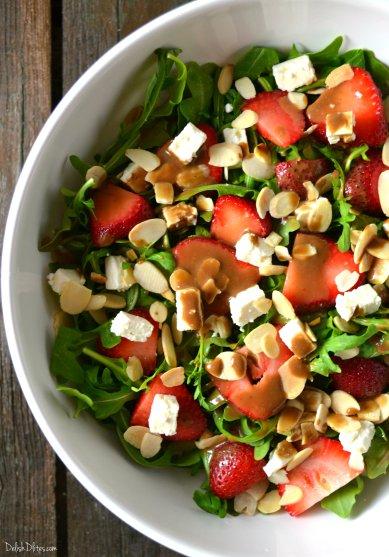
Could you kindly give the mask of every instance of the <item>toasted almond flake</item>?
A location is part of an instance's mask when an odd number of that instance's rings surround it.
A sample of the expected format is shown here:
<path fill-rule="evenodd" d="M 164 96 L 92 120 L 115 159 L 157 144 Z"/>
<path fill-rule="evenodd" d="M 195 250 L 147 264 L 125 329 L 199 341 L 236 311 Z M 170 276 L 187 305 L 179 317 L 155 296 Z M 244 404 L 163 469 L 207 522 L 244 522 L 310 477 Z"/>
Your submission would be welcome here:
<path fill-rule="evenodd" d="M 171 324 L 171 329 L 174 342 L 178 347 L 181 343 L 183 338 L 183 332 L 178 330 L 177 327 L 177 315 L 175 312 L 172 317 Z"/>
<path fill-rule="evenodd" d="M 263 219 L 266 215 L 269 210 L 271 201 L 275 195 L 274 191 L 270 187 L 264 186 L 260 191 L 257 198 L 256 203 L 256 207 L 258 215 Z"/>
<path fill-rule="evenodd" d="M 294 504 L 300 501 L 303 497 L 303 493 L 302 489 L 298 486 L 290 484 L 286 484 L 284 490 L 280 500 L 280 506 L 290 505 Z"/>
<path fill-rule="evenodd" d="M 300 425 L 305 422 L 309 422 L 313 424 L 315 420 L 316 416 L 316 414 L 315 412 L 311 412 L 305 411 L 307 412 L 304 412 L 300 420 Z"/>
<path fill-rule="evenodd" d="M 197 196 L 196 200 L 196 204 L 197 208 L 201 211 L 212 212 L 214 209 L 214 203 L 212 199 L 201 194 Z"/>
<path fill-rule="evenodd" d="M 126 442 L 138 449 L 140 449 L 144 436 L 149 432 L 149 428 L 144 426 L 140 426 L 136 425 L 137 426 L 131 426 L 124 432 L 123 436 Z"/>
<path fill-rule="evenodd" d="M 242 162 L 242 169 L 245 174 L 257 180 L 261 180 L 270 179 L 274 174 L 274 165 L 270 162 L 264 162 L 253 154 L 249 153 L 250 154 L 246 155 Z"/>
<path fill-rule="evenodd" d="M 101 310 L 90 310 L 89 313 L 96 323 L 101 324 L 103 324 L 107 322 L 108 321 L 108 317 L 106 313 L 103 309 L 99 309 Z"/>
<path fill-rule="evenodd" d="M 300 424 L 298 424 L 290 433 L 286 438 L 286 440 L 293 443 L 301 440 L 302 436 Z"/>
<path fill-rule="evenodd" d="M 291 303 L 282 292 L 275 290 L 272 293 L 272 300 L 275 308 L 280 315 L 286 319 L 292 319 L 296 317 L 295 311 Z"/>
<path fill-rule="evenodd" d="M 272 156 L 271 152 L 265 143 L 258 143 L 260 144 L 256 145 L 253 152 L 255 157 L 262 161 L 262 162 L 267 164 L 271 164 L 272 160 Z"/>
<path fill-rule="evenodd" d="M 348 393 L 342 390 L 335 390 L 331 395 L 331 407 L 334 412 L 341 415 L 347 416 L 351 416 L 356 414 L 360 409 L 360 405 L 354 397 Z"/>
<path fill-rule="evenodd" d="M 240 514 L 244 514 L 248 516 L 252 516 L 256 513 L 257 501 L 252 495 L 247 492 L 242 492 L 234 497 L 234 511 Z"/>
<path fill-rule="evenodd" d="M 375 259 L 373 264 L 369 271 L 368 279 L 371 284 L 376 285 L 381 285 L 385 283 L 389 277 L 389 260 L 385 259 Z"/>
<path fill-rule="evenodd" d="M 163 273 L 152 263 L 148 261 L 138 261 L 134 267 L 134 275 L 137 282 L 146 290 L 153 293 L 162 294 L 168 290 L 169 290 L 169 285 Z"/>
<path fill-rule="evenodd" d="M 355 246 L 356 245 L 360 235 L 361 235 L 362 231 L 361 230 L 353 229 L 352 228 L 350 235 L 350 239 L 351 245 Z"/>
<path fill-rule="evenodd" d="M 364 462 L 363 455 L 359 452 L 352 452 L 350 455 L 349 460 L 348 462 L 351 469 L 359 471 L 363 471 L 364 469 Z"/>
<path fill-rule="evenodd" d="M 155 182 L 154 187 L 155 199 L 156 203 L 164 205 L 169 205 L 173 204 L 174 198 L 174 189 L 173 185 L 169 182 Z"/>
<path fill-rule="evenodd" d="M 329 191 L 332 189 L 332 182 L 334 178 L 334 177 L 333 173 L 329 173 L 320 177 L 315 183 L 315 188 L 319 191 L 320 195 Z"/>
<path fill-rule="evenodd" d="M 325 79 L 325 83 L 328 88 L 332 88 L 335 87 L 341 83 L 349 80 L 353 78 L 354 74 L 352 67 L 348 64 L 344 64 L 331 71 Z"/>
<path fill-rule="evenodd" d="M 185 190 L 194 187 L 204 184 L 209 177 L 210 173 L 209 166 L 206 164 L 195 164 L 197 165 L 192 165 L 185 168 L 178 173 L 175 180 L 178 187 Z"/>
<path fill-rule="evenodd" d="M 311 89 L 307 91 L 307 94 L 314 95 L 321 95 L 326 89 L 323 87 L 319 87 L 317 88 Z"/>
<path fill-rule="evenodd" d="M 389 259 L 389 240 L 381 238 L 375 238 L 368 244 L 367 249 L 368 253 L 374 257 L 387 260 Z"/>
<path fill-rule="evenodd" d="M 88 304 L 86 308 L 87 311 L 92 311 L 99 310 L 105 307 L 106 301 L 106 295 L 100 294 L 96 294 L 98 295 L 92 295 Z"/>
<path fill-rule="evenodd" d="M 274 218 L 283 218 L 291 214 L 298 207 L 299 203 L 299 196 L 295 192 L 289 191 L 285 191 L 277 194 L 270 200 L 269 209 L 270 215 Z"/>
<path fill-rule="evenodd" d="M 383 230 L 388 238 L 389 238 L 389 219 L 386 219 L 383 223 Z"/>
<path fill-rule="evenodd" d="M 322 393 L 320 391 L 309 388 L 305 388 L 299 397 L 299 399 L 303 404 L 306 411 L 312 412 L 316 412 L 318 408 L 323 401 Z"/>
<path fill-rule="evenodd" d="M 269 484 L 268 478 L 264 478 L 249 488 L 246 492 L 250 494 L 257 502 L 264 496 L 268 488 Z"/>
<path fill-rule="evenodd" d="M 196 225 L 198 213 L 197 208 L 189 204 L 181 202 L 174 205 L 164 206 L 162 209 L 162 214 L 166 222 L 168 230 L 178 230 L 192 226 Z"/>
<path fill-rule="evenodd" d="M 307 243 L 309 244 L 302 244 L 294 246 L 292 253 L 292 258 L 299 260 L 305 260 L 317 254 L 317 251 L 314 245 Z"/>
<path fill-rule="evenodd" d="M 162 437 L 157 434 L 153 434 L 149 432 L 146 432 L 142 439 L 140 448 L 140 452 L 143 457 L 147 459 L 156 456 L 160 450 L 162 442 Z"/>
<path fill-rule="evenodd" d="M 338 414 L 330 414 L 327 419 L 327 423 L 335 432 L 341 433 L 342 431 L 347 432 L 356 431 L 360 429 L 361 425 L 360 421 L 357 418 L 345 416 Z"/>
<path fill-rule="evenodd" d="M 231 127 L 237 129 L 246 129 L 256 124 L 258 119 L 258 115 L 254 110 L 246 109 L 241 112 L 231 123 Z"/>
<path fill-rule="evenodd" d="M 262 264 L 259 268 L 261 276 L 273 276 L 282 274 L 286 273 L 287 269 L 287 267 L 286 266 L 267 264 L 263 265 Z"/>
<path fill-rule="evenodd" d="M 159 323 L 162 323 L 166 321 L 168 315 L 168 311 L 166 307 L 163 303 L 159 301 L 154 301 L 150 306 L 149 311 L 151 318 L 155 321 Z"/>
<path fill-rule="evenodd" d="M 360 277 L 359 273 L 356 271 L 352 272 L 346 269 L 338 273 L 335 277 L 335 283 L 339 292 L 345 292 L 353 288 L 358 281 Z"/>
<path fill-rule="evenodd" d="M 137 260 L 138 258 L 137 254 L 132 248 L 126 251 L 126 257 L 132 262 Z"/>
<path fill-rule="evenodd" d="M 313 201 L 306 201 L 302 203 L 296 208 L 295 213 L 297 219 L 302 229 L 312 232 L 326 232 L 331 223 L 332 217 L 332 206 L 328 199 L 324 197 L 320 197 Z"/>
<path fill-rule="evenodd" d="M 262 339 L 261 343 L 261 347 L 263 352 L 268 358 L 273 359 L 277 358 L 279 354 L 280 350 L 279 346 L 277 341 L 272 334 L 266 334 Z"/>
<path fill-rule="evenodd" d="M 303 408 L 297 408 L 292 406 L 286 405 L 281 412 L 278 419 L 277 426 L 277 433 L 285 435 L 292 431 L 294 427 L 298 424 L 301 417 L 303 413 Z"/>
<path fill-rule="evenodd" d="M 172 337 L 171 330 L 168 324 L 164 323 L 162 326 L 162 332 L 161 336 L 162 340 L 162 346 L 165 359 L 168 365 L 172 367 L 177 367 L 177 360 L 176 353 Z"/>
<path fill-rule="evenodd" d="M 140 379 L 143 375 L 143 368 L 141 363 L 138 357 L 136 356 L 130 356 L 127 361 L 126 372 L 131 381 L 136 381 Z"/>
<path fill-rule="evenodd" d="M 319 436 L 319 434 L 315 427 L 314 428 L 314 423 L 310 422 L 304 422 L 300 424 L 302 436 L 301 441 L 301 445 L 306 445 L 310 444 L 316 440 Z"/>
<path fill-rule="evenodd" d="M 258 511 L 264 514 L 271 514 L 276 512 L 280 510 L 281 506 L 280 502 L 281 498 L 277 490 L 272 490 L 264 495 L 260 500 L 257 506 Z"/>
<path fill-rule="evenodd" d="M 339 316 L 335 316 L 337 317 L 334 317 L 333 321 L 336 327 L 343 332 L 350 333 L 354 333 L 358 331 L 358 326 L 355 325 L 347 322 Z"/>
<path fill-rule="evenodd" d="M 163 237 L 167 230 L 166 221 L 163 219 L 155 218 L 143 221 L 134 226 L 129 233 L 128 237 L 131 243 L 137 247 L 143 248 L 149 246 L 153 244 Z"/>
<path fill-rule="evenodd" d="M 194 442 L 198 449 L 203 450 L 209 450 L 226 441 L 226 437 L 222 434 L 218 435 L 217 435 L 200 439 L 198 441 Z"/>
<path fill-rule="evenodd" d="M 357 415 L 359 420 L 366 420 L 370 421 L 374 423 L 380 423 L 381 413 L 379 404 L 373 399 L 364 400 L 360 401 L 360 409 Z"/>
<path fill-rule="evenodd" d="M 227 351 L 219 354 L 206 368 L 211 375 L 224 380 L 233 381 L 241 379 L 246 375 L 247 361 L 243 355 L 237 352 Z"/>
<path fill-rule="evenodd" d="M 299 110 L 303 110 L 307 107 L 308 103 L 308 99 L 306 95 L 304 93 L 294 92 L 289 92 L 287 95 L 289 101 Z"/>
<path fill-rule="evenodd" d="M 317 128 L 319 126 L 316 124 L 314 124 L 310 126 L 305 130 L 304 129 L 303 136 L 308 136 L 312 134 Z"/>
<path fill-rule="evenodd" d="M 244 340 L 246 347 L 255 354 L 259 354 L 262 350 L 262 341 L 265 336 L 271 334 L 276 340 L 277 334 L 277 329 L 271 323 L 265 323 L 260 325 L 247 334 Z"/>
<path fill-rule="evenodd" d="M 126 149 L 125 155 L 133 162 L 147 172 L 151 172 L 160 166 L 161 162 L 157 155 L 149 151 L 142 149 Z"/>
<path fill-rule="evenodd" d="M 327 428 L 327 419 L 329 412 L 327 407 L 325 404 L 321 403 L 317 408 L 315 417 L 314 424 L 315 429 L 321 433 L 325 433 Z"/>
<path fill-rule="evenodd" d="M 60 297 L 60 306 L 63 311 L 71 315 L 76 315 L 86 310 L 87 307 L 91 299 L 92 291 L 84 286 L 78 283 L 72 281 L 68 281 L 63 285 Z"/>
<path fill-rule="evenodd" d="M 255 97 L 256 95 L 256 91 L 255 87 L 253 83 L 249 77 L 243 77 L 235 81 L 235 87 L 236 89 L 243 98 L 247 100 Z"/>
<path fill-rule="evenodd" d="M 277 232 L 273 231 L 265 238 L 265 242 L 269 245 L 275 248 L 277 246 L 281 243 L 282 239 L 282 235 L 281 237 Z"/>
<path fill-rule="evenodd" d="M 343 360 L 351 359 L 355 357 L 359 354 L 359 348 L 357 347 L 349 349 L 348 349 L 341 351 L 335 353 L 335 355 Z"/>
<path fill-rule="evenodd" d="M 191 274 L 184 269 L 176 268 L 170 276 L 169 280 L 171 288 L 175 291 L 177 291 L 185 288 L 189 288 L 194 286 L 194 280 Z"/>
<path fill-rule="evenodd" d="M 288 248 L 285 246 L 276 245 L 278 246 L 275 246 L 275 254 L 279 261 L 291 261 L 292 257 L 289 253 Z"/>
<path fill-rule="evenodd" d="M 175 387 L 183 384 L 185 379 L 185 372 L 183 366 L 172 368 L 160 375 L 163 384 L 167 387 Z"/>
<path fill-rule="evenodd" d="M 209 149 L 209 164 L 219 167 L 228 167 L 235 166 L 240 163 L 241 163 L 243 156 L 242 150 L 240 145 L 229 143 L 220 143 L 212 145 Z"/>
<path fill-rule="evenodd" d="M 105 293 L 106 299 L 106 301 L 104 307 L 111 309 L 121 309 L 125 307 L 126 307 L 126 302 L 125 298 L 119 295 L 110 293 Z"/>
<path fill-rule="evenodd" d="M 226 64 L 221 70 L 219 76 L 217 85 L 219 93 L 222 95 L 224 95 L 228 92 L 232 85 L 233 81 L 233 76 L 234 66 L 231 64 Z"/>
<path fill-rule="evenodd" d="M 101 166 L 91 166 L 87 171 L 85 177 L 86 181 L 93 179 L 95 184 L 96 188 L 100 187 L 107 177 L 107 173 L 105 169 Z"/>
<path fill-rule="evenodd" d="M 305 181 L 304 180 L 303 185 L 307 193 L 306 197 L 308 201 L 312 201 L 318 199 L 320 194 L 319 195 L 319 191 L 316 188 L 311 181 Z"/>
<path fill-rule="evenodd" d="M 310 326 L 308 323 L 303 323 L 304 328 L 305 332 L 309 338 L 312 342 L 316 342 L 317 340 L 317 339 Z"/>
<path fill-rule="evenodd" d="M 364 273 L 369 271 L 372 266 L 374 261 L 374 257 L 367 252 L 364 252 L 362 256 L 358 266 L 358 269 L 359 273 Z"/>
<path fill-rule="evenodd" d="M 106 277 L 103 275 L 98 273 L 92 272 L 91 271 L 90 277 L 93 282 L 95 282 L 99 284 L 105 284 L 106 282 Z"/>
<path fill-rule="evenodd" d="M 359 236 L 356 243 L 354 253 L 354 262 L 358 264 L 360 261 L 363 254 L 368 246 L 377 235 L 377 226 L 373 223 L 366 226 Z"/>
<path fill-rule="evenodd" d="M 374 400 L 377 404 L 379 406 L 380 412 L 380 421 L 377 423 L 382 423 L 387 420 L 389 419 L 389 395 L 388 393 L 384 393 L 374 398 Z"/>
<path fill-rule="evenodd" d="M 289 462 L 286 467 L 286 471 L 288 472 L 298 467 L 303 462 L 308 458 L 310 457 L 313 452 L 313 450 L 311 447 L 307 447 L 296 453 L 292 459 Z"/>
<path fill-rule="evenodd" d="M 309 373 L 309 368 L 303 361 L 296 356 L 293 356 L 280 366 L 279 371 L 283 389 L 288 399 L 294 399 L 298 397 L 304 389 Z"/>
<path fill-rule="evenodd" d="M 231 335 L 232 331 L 232 323 L 230 319 L 225 316 L 212 315 L 207 318 L 205 322 L 205 326 L 217 334 L 220 338 L 227 339 Z"/>

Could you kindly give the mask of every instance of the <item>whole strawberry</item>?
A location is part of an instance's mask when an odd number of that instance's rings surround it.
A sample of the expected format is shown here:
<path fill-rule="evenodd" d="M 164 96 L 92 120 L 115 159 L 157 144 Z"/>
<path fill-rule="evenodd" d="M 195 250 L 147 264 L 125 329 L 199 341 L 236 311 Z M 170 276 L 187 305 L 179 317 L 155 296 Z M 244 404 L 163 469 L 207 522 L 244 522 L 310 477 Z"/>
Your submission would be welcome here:
<path fill-rule="evenodd" d="M 210 464 L 210 487 L 213 493 L 223 499 L 229 499 L 247 490 L 253 485 L 266 477 L 266 475 L 263 471 L 263 467 L 265 463 L 263 460 L 256 461 L 254 458 L 254 448 L 248 445 L 235 442 L 225 442 L 214 449 Z"/>
<path fill-rule="evenodd" d="M 359 160 L 353 165 L 347 177 L 345 185 L 345 195 L 350 198 L 350 202 L 354 207 L 370 214 L 382 215 L 382 210 L 379 198 L 378 189 L 378 182 L 380 174 L 384 171 L 388 169 L 382 161 L 382 155 L 380 151 L 374 150 L 368 150 L 369 161 Z"/>
<path fill-rule="evenodd" d="M 389 369 L 386 365 L 375 359 L 368 359 L 360 357 L 357 357 L 346 360 L 342 360 L 338 358 L 333 358 L 341 369 L 341 373 L 335 373 L 331 375 L 334 386 L 334 388 L 342 390 L 347 392 L 356 398 L 360 399 L 377 396 L 383 392 L 389 382 Z"/>

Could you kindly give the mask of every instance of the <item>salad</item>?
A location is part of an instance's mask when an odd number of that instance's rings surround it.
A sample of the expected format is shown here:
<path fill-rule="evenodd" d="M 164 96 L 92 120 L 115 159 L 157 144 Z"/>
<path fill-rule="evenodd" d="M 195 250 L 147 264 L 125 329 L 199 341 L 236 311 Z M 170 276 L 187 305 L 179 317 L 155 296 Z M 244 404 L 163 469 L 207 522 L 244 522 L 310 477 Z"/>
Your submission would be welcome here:
<path fill-rule="evenodd" d="M 179 49 L 158 49 L 156 70 L 146 89 L 143 105 L 132 108 L 121 126 L 116 142 L 90 162 L 71 155 L 70 161 L 81 176 L 81 187 L 60 189 L 66 205 L 61 226 L 41 242 L 40 249 L 52 253 L 48 281 L 60 305 L 54 316 L 55 337 L 50 369 L 58 381 L 58 390 L 75 399 L 75 416 L 86 410 L 116 433 L 129 459 L 144 467 L 177 467 L 199 475 L 199 487 L 192 498 L 201 509 L 217 516 L 267 514 L 284 509 L 294 517 L 318 504 L 342 517 L 349 516 L 366 482 L 386 473 L 389 463 L 389 306 L 389 136 L 389 69 L 368 50 L 341 51 L 341 36 L 319 52 L 306 52 L 295 44 L 287 55 L 273 48 L 254 46 L 233 64 L 182 62 Z"/>

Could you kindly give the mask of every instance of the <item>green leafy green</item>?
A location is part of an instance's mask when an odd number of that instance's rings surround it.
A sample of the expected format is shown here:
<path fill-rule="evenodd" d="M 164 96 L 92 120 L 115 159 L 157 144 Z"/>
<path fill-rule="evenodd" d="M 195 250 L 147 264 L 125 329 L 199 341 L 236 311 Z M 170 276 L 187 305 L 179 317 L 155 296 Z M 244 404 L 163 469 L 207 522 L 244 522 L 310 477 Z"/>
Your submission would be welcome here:
<path fill-rule="evenodd" d="M 140 292 L 140 288 L 139 284 L 135 284 L 130 287 L 130 288 L 126 293 L 126 311 L 130 311 L 136 307 Z"/>
<path fill-rule="evenodd" d="M 366 153 L 368 152 L 369 146 L 365 144 L 366 145 L 363 145 L 351 148 L 349 154 L 345 160 L 344 163 L 344 168 L 346 173 L 350 171 L 351 165 L 353 161 L 360 157 L 365 161 L 368 161 L 369 159 Z"/>
<path fill-rule="evenodd" d="M 365 463 L 366 469 L 366 474 L 369 479 L 374 479 L 381 475 L 386 474 L 389 464 L 389 442 L 386 440 L 375 436 L 369 449 L 364 456 Z"/>
<path fill-rule="evenodd" d="M 169 251 L 158 251 L 146 257 L 147 260 L 157 264 L 163 270 L 170 274 L 172 273 L 175 267 L 175 260 L 173 254 Z"/>
<path fill-rule="evenodd" d="M 342 518 L 346 518 L 349 517 L 356 502 L 356 498 L 362 491 L 365 483 L 361 477 L 357 477 L 349 483 L 334 492 L 322 500 L 321 503 L 322 508 L 333 512 Z"/>
<path fill-rule="evenodd" d="M 111 348 L 119 344 L 121 340 L 121 337 L 116 335 L 110 331 L 112 321 L 108 321 L 100 327 L 100 339 L 102 344 L 104 348 Z"/>
<path fill-rule="evenodd" d="M 224 518 L 227 513 L 227 501 L 221 499 L 210 491 L 209 487 L 204 487 L 203 489 L 199 489 L 194 492 L 193 497 L 194 502 L 203 510 L 220 518 Z"/>
<path fill-rule="evenodd" d="M 187 86 L 191 95 L 180 102 L 180 109 L 181 113 L 188 122 L 197 123 L 209 115 L 210 107 L 213 95 L 213 80 L 207 72 L 198 64 L 194 62 L 187 63 Z"/>
<path fill-rule="evenodd" d="M 176 74 L 169 89 L 169 97 L 165 104 L 156 108 L 155 109 L 152 114 L 153 117 L 170 116 L 172 113 L 175 106 L 181 103 L 187 82 L 187 78 L 188 74 L 187 67 L 183 61 L 170 51 L 167 55 L 168 59 L 173 61 L 177 70 Z"/>
<path fill-rule="evenodd" d="M 69 161 L 73 167 L 82 177 L 83 178 L 85 178 L 86 172 L 90 169 L 90 165 L 77 156 L 75 155 L 70 155 L 69 157 Z"/>
<path fill-rule="evenodd" d="M 309 57 L 314 65 L 319 65 L 332 64 L 339 54 L 339 51 L 343 43 L 343 36 L 338 36 L 328 45 L 320 51 L 314 52 L 309 53 Z"/>
<path fill-rule="evenodd" d="M 347 63 L 354 67 L 358 67 L 365 68 L 365 51 L 362 49 L 353 49 L 342 54 L 342 59 L 343 63 Z"/>
<path fill-rule="evenodd" d="M 262 74 L 271 72 L 273 66 L 279 62 L 279 57 L 278 53 L 275 49 L 266 47 L 254 46 L 247 51 L 236 63 L 234 69 L 234 78 L 238 79 L 246 76 L 253 79 L 257 78 Z"/>
<path fill-rule="evenodd" d="M 383 93 L 385 95 L 389 93 L 389 67 L 381 61 L 377 59 L 374 52 L 367 50 L 365 51 L 366 67 L 371 74 L 376 84 L 379 86 Z"/>

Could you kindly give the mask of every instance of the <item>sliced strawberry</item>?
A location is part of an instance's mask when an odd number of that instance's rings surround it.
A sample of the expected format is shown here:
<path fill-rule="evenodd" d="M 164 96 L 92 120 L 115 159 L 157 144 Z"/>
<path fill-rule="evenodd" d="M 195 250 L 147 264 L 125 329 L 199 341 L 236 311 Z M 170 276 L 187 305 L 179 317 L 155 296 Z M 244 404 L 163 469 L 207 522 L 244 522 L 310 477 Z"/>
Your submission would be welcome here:
<path fill-rule="evenodd" d="M 150 382 L 148 391 L 142 393 L 135 406 L 130 421 L 131 425 L 139 425 L 148 427 L 148 421 L 155 394 L 171 395 L 176 397 L 179 405 L 179 409 L 177 421 L 177 431 L 175 435 L 164 437 L 170 441 L 193 441 L 199 438 L 205 430 L 207 426 L 206 418 L 198 402 L 194 400 L 193 395 L 185 385 L 173 387 L 166 387 L 159 376 L 158 376 Z"/>
<path fill-rule="evenodd" d="M 281 190 L 293 191 L 297 193 L 301 199 L 306 199 L 306 190 L 303 185 L 303 182 L 310 181 L 314 183 L 322 176 L 329 172 L 329 165 L 327 159 L 316 159 L 310 160 L 300 159 L 281 162 L 275 166 L 275 172 L 278 184 Z"/>
<path fill-rule="evenodd" d="M 343 450 L 341 443 L 338 440 L 322 437 L 309 446 L 313 449 L 313 453 L 301 464 L 288 473 L 288 480 L 290 484 L 300 487 L 303 492 L 303 496 L 301 500 L 294 504 L 288 505 L 284 508 L 293 516 L 299 515 L 321 500 L 348 483 L 360 474 L 358 471 L 351 469 L 348 463 L 350 453 Z M 289 484 L 280 484 L 279 491 L 282 495 L 286 487 Z"/>
<path fill-rule="evenodd" d="M 138 308 L 131 311 L 130 313 L 144 318 L 150 322 L 154 328 L 150 337 L 144 342 L 137 342 L 122 338 L 119 344 L 111 348 L 104 348 L 100 342 L 98 342 L 98 351 L 111 358 L 123 358 L 126 362 L 130 356 L 134 356 L 138 357 L 142 364 L 143 370 L 146 374 L 153 372 L 156 366 L 157 354 L 158 332 L 159 328 L 157 323 L 151 318 L 148 310 L 142 308 Z"/>
<path fill-rule="evenodd" d="M 206 152 L 206 163 L 208 164 L 213 183 L 218 183 L 222 182 L 223 172 L 223 168 L 214 166 L 209 164 L 209 157 L 208 152 L 210 147 L 218 142 L 218 138 L 216 130 L 210 125 L 206 123 L 201 123 L 196 126 L 207 135 L 207 139 L 202 150 Z M 205 155 L 200 154 L 200 158 Z"/>
<path fill-rule="evenodd" d="M 341 373 L 333 373 L 331 376 L 334 388 L 345 391 L 358 399 L 374 397 L 380 394 L 385 390 L 389 383 L 389 367 L 378 360 L 373 358 L 369 359 L 361 357 L 355 357 L 347 360 L 343 360 L 339 358 L 333 358 L 341 369 Z"/>
<path fill-rule="evenodd" d="M 253 380 L 256 380 L 263 376 L 267 372 L 271 372 L 275 370 L 278 370 L 280 366 L 293 356 L 293 354 L 280 338 L 278 332 L 276 338 L 280 351 L 278 357 L 273 359 L 268 357 L 262 352 L 256 356 L 256 368 L 251 368 L 251 376 Z M 278 331 L 282 326 L 276 326 Z"/>
<path fill-rule="evenodd" d="M 94 206 L 93 215 L 91 216 L 90 223 L 92 242 L 96 247 L 108 246 L 117 240 L 127 238 L 129 231 L 137 224 L 153 216 L 153 211 L 147 199 L 139 195 L 121 188 L 111 183 L 96 190 L 93 196 Z"/>
<path fill-rule="evenodd" d="M 351 204 L 358 209 L 370 214 L 383 215 L 378 193 L 378 180 L 381 173 L 389 168 L 382 163 L 382 155 L 380 151 L 374 151 L 370 150 L 368 154 L 370 161 L 365 161 L 361 159 L 354 163 L 347 177 L 345 185 L 345 195 L 350 198 Z"/>
<path fill-rule="evenodd" d="M 211 226 L 211 232 L 212 236 L 226 244 L 234 247 L 244 232 L 251 232 L 265 238 L 271 231 L 272 227 L 271 219 L 268 213 L 264 219 L 260 218 L 256 210 L 255 204 L 253 201 L 240 197 L 232 195 L 222 195 L 217 199 L 214 210 Z"/>
<path fill-rule="evenodd" d="M 233 249 L 214 239 L 202 237 L 190 237 L 177 244 L 173 251 L 177 266 L 186 270 L 196 279 L 199 268 L 204 260 L 208 258 L 216 258 L 221 264 L 220 271 L 226 275 L 229 279 L 226 289 L 216 297 L 215 301 L 207 306 L 207 314 L 225 314 L 229 313 L 228 297 L 236 295 L 239 292 L 257 283 L 259 279 L 258 269 L 246 263 L 237 260 Z"/>
<path fill-rule="evenodd" d="M 209 478 L 210 488 L 214 494 L 223 499 L 229 499 L 245 491 L 261 480 L 266 477 L 263 467 L 265 463 L 263 460 L 256 461 L 254 458 L 254 448 L 245 444 L 234 442 L 225 442 L 214 449 L 211 457 Z"/>
<path fill-rule="evenodd" d="M 331 240 L 321 235 L 300 233 L 296 235 L 294 246 L 299 246 L 310 244 L 316 248 L 317 253 L 313 256 L 304 260 L 293 258 L 288 266 L 283 292 L 290 301 L 297 312 L 314 311 L 334 306 L 336 297 L 339 293 L 334 279 L 342 270 L 358 271 L 358 266 L 354 263 L 352 251 L 341 253 L 335 243 Z M 364 275 L 361 275 L 356 287 L 364 282 Z"/>
<path fill-rule="evenodd" d="M 373 147 L 381 146 L 387 137 L 388 132 L 381 92 L 374 82 L 370 74 L 365 69 L 354 67 L 354 78 L 341 83 L 336 87 L 325 89 L 317 100 L 307 108 L 307 114 L 312 124 L 317 124 L 318 128 L 314 131 L 323 141 L 327 141 L 326 134 L 326 115 L 346 111 L 353 111 L 355 118 L 354 132 L 356 136 L 355 145 L 366 143 Z"/>
<path fill-rule="evenodd" d="M 243 108 L 252 110 L 258 114 L 257 128 L 261 135 L 275 144 L 281 147 L 286 147 L 295 143 L 302 137 L 305 126 L 305 120 L 304 113 L 289 101 L 286 91 L 275 91 L 258 93 L 256 97 L 246 102 Z"/>

